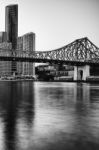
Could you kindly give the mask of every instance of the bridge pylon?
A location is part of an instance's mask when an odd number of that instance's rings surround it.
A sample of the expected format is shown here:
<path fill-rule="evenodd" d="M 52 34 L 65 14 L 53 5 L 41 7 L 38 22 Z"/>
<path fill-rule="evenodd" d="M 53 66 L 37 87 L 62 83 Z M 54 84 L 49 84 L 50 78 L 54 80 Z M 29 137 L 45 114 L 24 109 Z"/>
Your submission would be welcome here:
<path fill-rule="evenodd" d="M 81 80 L 86 81 L 87 77 L 90 76 L 90 66 L 89 65 L 86 65 L 82 66 L 74 66 L 74 81 L 78 81 Z"/>

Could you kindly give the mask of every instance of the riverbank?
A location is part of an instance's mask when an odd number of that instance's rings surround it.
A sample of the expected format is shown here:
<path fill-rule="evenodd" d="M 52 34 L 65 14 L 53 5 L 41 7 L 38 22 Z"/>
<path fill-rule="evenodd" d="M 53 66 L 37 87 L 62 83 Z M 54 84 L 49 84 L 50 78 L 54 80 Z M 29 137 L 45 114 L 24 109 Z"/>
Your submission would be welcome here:
<path fill-rule="evenodd" d="M 0 81 L 33 81 L 36 80 L 34 81 L 38 80 L 32 76 L 25 76 L 27 77 L 23 76 L 10 76 L 6 77 L 2 77 L 1 76 Z"/>
<path fill-rule="evenodd" d="M 15 79 L 11 80 L 0 80 L 0 82 L 28 82 L 26 81 L 31 82 L 64 82 L 77 83 L 92 83 L 99 84 L 99 79 L 98 81 L 92 80 L 85 81 L 83 80 L 74 80 L 76 81 L 72 80 L 73 81 L 69 80 L 49 80 L 51 81 L 38 80 L 27 79 L 23 79 L 19 80 L 20 79 L 14 80 Z"/>
<path fill-rule="evenodd" d="M 84 80 L 73 80 L 73 78 L 69 77 L 70 78 L 65 77 L 67 78 L 63 78 L 57 79 L 57 78 L 53 80 L 44 80 L 43 78 L 43 80 L 35 78 L 31 77 L 33 78 L 24 78 L 20 77 L 22 78 L 12 77 L 7 77 L 9 78 L 5 77 L 7 78 L 0 78 L 0 81 L 27 81 L 40 82 L 76 82 L 81 83 L 79 82 L 90 83 L 99 83 L 99 77 L 95 77 L 91 76 L 89 77 L 87 77 L 86 81 Z"/>

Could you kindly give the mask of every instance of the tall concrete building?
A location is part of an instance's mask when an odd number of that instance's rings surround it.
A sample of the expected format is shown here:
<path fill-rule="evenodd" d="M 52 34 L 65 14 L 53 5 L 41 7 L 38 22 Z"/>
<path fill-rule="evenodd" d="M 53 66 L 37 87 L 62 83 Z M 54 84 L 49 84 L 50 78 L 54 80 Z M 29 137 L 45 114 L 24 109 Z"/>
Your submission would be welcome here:
<path fill-rule="evenodd" d="M 23 37 L 21 35 L 19 38 L 18 36 L 17 43 L 17 48 L 20 52 L 20 54 L 23 50 Z M 23 62 L 17 62 L 17 73 L 18 75 L 22 75 L 23 73 L 23 68 L 22 70 Z"/>
<path fill-rule="evenodd" d="M 32 33 L 28 33 L 23 36 L 23 51 L 26 51 L 30 53 L 31 51 L 31 54 L 34 50 L 35 52 L 35 34 L 31 32 Z M 35 73 L 35 71 L 33 63 L 28 62 L 24 62 L 23 65 L 23 74 L 26 75 L 34 75 Z"/>
<path fill-rule="evenodd" d="M 0 43 L 5 42 L 7 42 L 7 33 L 5 32 L 0 32 Z"/>
<path fill-rule="evenodd" d="M 4 32 L 0 32 L 0 54 L 1 52 L 3 55 L 3 51 L 5 51 L 7 49 L 11 49 L 12 48 L 12 44 L 7 42 L 7 33 L 3 31 Z M 11 62 L 7 61 L 0 61 L 0 76 L 11 75 Z"/>
<path fill-rule="evenodd" d="M 17 44 L 18 32 L 18 5 L 8 5 L 7 7 L 6 5 L 5 16 L 5 30 L 7 34 L 7 42 L 11 42 L 12 43 L 12 47 L 13 51 L 17 48 Z M 11 69 L 12 67 L 12 73 L 15 73 L 16 71 L 16 62 L 15 63 L 13 60 L 12 65 Z"/>
<path fill-rule="evenodd" d="M 11 74 L 11 62 L 7 61 L 0 61 L 0 76 L 10 76 Z M 2 41 L 2 43 L 0 43 L 0 52 L 2 55 L 5 50 L 6 52 L 6 48 L 7 49 L 11 50 L 12 48 L 12 43 L 7 43 L 9 42 Z M 10 55 L 9 52 L 8 55 Z M 3 38 L 2 37 L 2 39 L 3 39 Z"/>
<path fill-rule="evenodd" d="M 35 34 L 31 32 L 24 35 L 20 37 L 18 37 L 18 5 L 17 5 L 13 4 L 15 5 L 10 5 L 6 6 L 5 11 L 5 30 L 4 32 L 0 32 L 0 49 L 1 49 L 0 53 L 2 53 L 5 51 L 3 50 L 10 49 L 14 51 L 12 52 L 15 52 L 17 48 L 20 52 L 21 54 L 21 51 L 26 51 L 26 53 L 32 54 L 35 49 Z M 35 67 L 33 63 L 28 62 L 24 62 L 6 61 L 0 61 L 0 70 L 3 76 L 4 75 L 11 75 L 17 73 L 15 74 L 24 75 L 35 75 Z M 14 55 L 12 54 L 14 53 L 10 53 L 10 56 Z M 8 54 L 9 56 L 9 51 Z"/>
<path fill-rule="evenodd" d="M 12 48 L 15 49 L 16 49 L 17 45 L 18 31 L 18 5 L 8 5 L 7 7 L 6 5 L 5 16 L 5 30 L 7 34 L 7 42 L 11 42 L 12 44 Z"/>
<path fill-rule="evenodd" d="M 19 49 L 21 52 L 22 50 L 27 52 L 28 53 L 33 53 L 34 50 L 35 52 L 35 34 L 31 32 L 29 33 L 28 33 L 20 37 L 18 37 L 18 40 L 17 49 Z M 22 75 L 31 75 L 31 76 L 35 75 L 35 67 L 34 63 L 26 62 L 22 62 L 24 63 L 19 62 L 17 65 L 18 74 L 22 73 Z"/>

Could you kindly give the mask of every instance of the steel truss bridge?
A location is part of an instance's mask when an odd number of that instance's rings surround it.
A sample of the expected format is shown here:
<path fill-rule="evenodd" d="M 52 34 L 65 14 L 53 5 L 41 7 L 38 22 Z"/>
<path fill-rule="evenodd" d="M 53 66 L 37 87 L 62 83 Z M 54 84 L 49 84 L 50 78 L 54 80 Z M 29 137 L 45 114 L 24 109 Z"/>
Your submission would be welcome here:
<path fill-rule="evenodd" d="M 84 64 L 93 65 L 99 65 L 99 48 L 92 43 L 87 37 L 79 39 L 78 39 L 67 45 L 55 50 L 47 51 L 34 51 L 36 52 L 30 51 L 32 52 L 25 50 L 20 50 L 16 49 L 16 50 L 11 49 L 7 49 L 6 46 L 0 47 L 0 61 L 8 61 L 25 62 L 41 62 L 46 63 L 44 62 L 55 63 L 60 63 L 58 64 L 64 63 L 70 65 L 86 65 Z"/>

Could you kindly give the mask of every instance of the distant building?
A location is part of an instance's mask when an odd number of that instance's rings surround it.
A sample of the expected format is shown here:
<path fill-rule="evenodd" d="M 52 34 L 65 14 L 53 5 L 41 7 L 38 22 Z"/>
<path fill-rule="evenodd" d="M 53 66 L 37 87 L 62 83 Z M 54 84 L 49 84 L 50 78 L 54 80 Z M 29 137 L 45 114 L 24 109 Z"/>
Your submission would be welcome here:
<path fill-rule="evenodd" d="M 5 15 L 5 30 L 7 34 L 7 42 L 11 42 L 12 44 L 12 48 L 15 49 L 16 49 L 17 44 L 18 30 L 18 5 L 8 5 L 7 7 L 6 5 L 6 9 L 5 12 L 6 10 Z"/>
<path fill-rule="evenodd" d="M 36 67 L 39 71 L 56 71 L 55 67 L 51 65 L 47 64 L 43 64 L 45 65 L 40 65 Z"/>
<path fill-rule="evenodd" d="M 18 37 L 18 5 L 13 4 L 15 5 L 10 5 L 6 6 L 5 11 L 5 30 L 4 32 L 0 32 L 0 53 L 2 53 L 7 50 L 10 49 L 14 51 L 16 51 L 16 49 L 20 51 L 20 53 L 24 51 L 24 52 L 32 54 L 35 49 L 35 34 L 31 32 L 24 35 L 20 37 Z M 0 76 L 3 75 L 10 75 L 14 74 L 23 75 L 35 75 L 35 68 L 34 63 L 27 62 L 23 62 L 7 61 L 0 61 Z M 6 52 L 6 54 L 12 56 L 12 53 L 8 52 Z"/>
<path fill-rule="evenodd" d="M 35 34 L 31 32 L 29 33 L 28 33 L 20 37 L 18 37 L 17 45 L 17 49 L 21 51 L 23 51 L 27 53 L 30 52 L 28 53 L 33 53 L 34 50 L 35 52 Z M 17 64 L 17 68 L 18 74 L 27 75 L 33 75 L 31 76 L 35 75 L 35 67 L 33 63 L 29 62 L 21 62 L 23 63 L 20 62 L 18 63 Z"/>
<path fill-rule="evenodd" d="M 7 40 L 7 33 L 5 32 L 0 32 L 0 43 L 8 41 Z"/>
<path fill-rule="evenodd" d="M 18 5 L 8 5 L 7 7 L 6 5 L 6 9 L 5 12 L 6 10 L 5 15 L 5 30 L 7 34 L 7 42 L 11 42 L 12 44 L 12 48 L 14 51 L 17 47 L 17 43 L 18 33 Z M 12 68 L 12 74 L 16 72 L 16 62 L 12 61 L 12 65 L 11 70 Z"/>
<path fill-rule="evenodd" d="M 17 42 L 17 51 L 18 49 L 21 53 L 23 50 L 23 37 L 18 37 Z M 18 75 L 22 75 L 23 73 L 22 65 L 23 67 L 23 62 L 17 62 L 17 73 Z"/>
<path fill-rule="evenodd" d="M 37 66 L 36 69 L 41 75 L 41 72 L 45 72 L 43 71 L 48 72 L 50 73 L 48 74 L 51 74 L 57 77 L 64 76 L 72 76 L 73 74 L 73 67 L 72 66 L 64 65 L 60 67 L 62 68 L 59 68 L 57 64 L 51 64 L 53 65 L 48 64 L 44 64 L 44 65 Z"/>
<path fill-rule="evenodd" d="M 55 75 L 56 71 L 55 67 L 51 65 L 47 64 L 43 64 L 45 65 L 40 65 L 36 67 L 37 72 L 41 74 L 41 72 L 44 73 L 42 72 L 46 72 L 46 73 Z"/>
<path fill-rule="evenodd" d="M 11 50 L 12 48 L 12 43 L 4 42 L 4 40 L 1 44 L 0 42 L 0 50 L 2 51 Z"/>
<path fill-rule="evenodd" d="M 23 36 L 23 51 L 31 52 L 31 54 L 34 50 L 35 52 L 35 34 L 31 32 L 26 34 Z M 26 75 L 35 75 L 35 67 L 33 63 L 28 62 L 24 62 L 23 65 L 23 74 Z"/>
<path fill-rule="evenodd" d="M 0 76 L 6 76 L 4 75 L 9 76 L 11 75 L 11 62 L 9 61 L 0 61 Z M 12 49 L 12 43 L 11 43 L 4 42 L 0 43 L 0 53 L 4 54 L 3 53 L 3 51 L 6 51 L 6 49 Z M 10 53 L 7 53 L 7 55 L 10 55 Z"/>
<path fill-rule="evenodd" d="M 17 49 L 20 51 L 24 50 L 23 49 L 23 36 L 19 36 L 21 37 L 18 37 L 17 42 Z"/>

